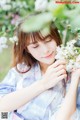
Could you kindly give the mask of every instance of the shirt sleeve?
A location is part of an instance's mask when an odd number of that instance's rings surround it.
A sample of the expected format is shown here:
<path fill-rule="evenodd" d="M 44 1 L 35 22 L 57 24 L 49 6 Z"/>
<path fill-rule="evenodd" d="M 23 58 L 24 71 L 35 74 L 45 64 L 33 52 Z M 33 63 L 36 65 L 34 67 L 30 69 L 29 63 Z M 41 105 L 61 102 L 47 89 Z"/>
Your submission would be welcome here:
<path fill-rule="evenodd" d="M 80 120 L 80 109 L 77 108 L 74 114 L 72 115 L 71 119 L 74 120 Z"/>
<path fill-rule="evenodd" d="M 78 88 L 77 96 L 76 109 L 75 113 L 72 115 L 72 120 L 80 120 L 80 85 Z"/>
<path fill-rule="evenodd" d="M 13 69 L 11 69 L 11 71 L 10 69 L 8 73 L 2 82 L 0 84 L 0 97 L 1 97 L 16 90 L 16 78 L 15 73 Z"/>
<path fill-rule="evenodd" d="M 80 120 L 80 85 L 78 86 L 77 95 L 76 106 L 76 110 L 72 116 L 71 117 L 72 120 Z M 70 84 L 71 80 L 70 82 L 70 78 L 69 80 L 66 87 L 66 91 L 68 91 Z"/>
<path fill-rule="evenodd" d="M 80 120 L 80 86 L 78 86 L 77 97 L 76 107 L 76 111 L 74 113 L 71 117 L 71 120 Z M 52 115 L 49 120 L 56 120 L 56 116 L 58 116 L 59 109 L 61 108 L 61 104 L 59 105 L 57 105 L 59 106 L 55 108 L 57 109 L 53 108 L 55 109 L 53 114 Z M 70 80 L 69 80 L 66 85 L 66 93 L 68 91 L 70 84 Z M 60 100 L 60 96 L 58 100 L 59 101 Z M 61 103 L 62 103 L 64 99 L 63 99 Z M 54 106 L 55 106 L 55 105 L 54 104 Z"/>

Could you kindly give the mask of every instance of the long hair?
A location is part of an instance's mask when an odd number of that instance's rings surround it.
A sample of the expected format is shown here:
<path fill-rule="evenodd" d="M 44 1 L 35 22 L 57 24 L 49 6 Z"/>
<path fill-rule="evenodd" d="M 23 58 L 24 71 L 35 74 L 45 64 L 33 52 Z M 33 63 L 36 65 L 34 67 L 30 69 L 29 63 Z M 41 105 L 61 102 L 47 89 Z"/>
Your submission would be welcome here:
<path fill-rule="evenodd" d="M 24 32 L 20 30 L 20 27 L 22 23 L 21 22 L 19 26 L 18 24 L 18 27 L 16 31 L 17 32 L 18 42 L 16 43 L 17 42 L 14 43 L 13 52 L 13 58 L 12 67 L 16 67 L 17 65 L 18 64 L 23 62 L 28 66 L 32 67 L 33 65 L 34 64 L 38 61 L 29 53 L 27 49 L 27 45 L 29 44 L 32 39 L 33 43 L 35 41 L 43 41 L 48 37 L 56 41 L 57 45 L 60 45 L 62 43 L 58 30 L 55 26 L 54 27 L 52 22 L 50 25 L 50 33 L 48 35 L 44 35 L 40 32 L 42 31 L 31 32 L 27 33 L 29 32 Z"/>

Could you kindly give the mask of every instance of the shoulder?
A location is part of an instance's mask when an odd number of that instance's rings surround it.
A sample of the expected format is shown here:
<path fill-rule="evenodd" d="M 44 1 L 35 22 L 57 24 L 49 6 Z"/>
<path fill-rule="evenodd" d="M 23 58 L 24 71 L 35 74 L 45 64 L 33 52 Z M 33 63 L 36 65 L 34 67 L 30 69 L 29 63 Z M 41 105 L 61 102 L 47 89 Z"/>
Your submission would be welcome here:
<path fill-rule="evenodd" d="M 8 81 L 13 82 L 13 81 L 17 82 L 21 79 L 23 79 L 29 77 L 33 77 L 34 73 L 35 70 L 36 72 L 38 68 L 38 64 L 33 65 L 33 67 L 31 67 L 28 71 L 28 66 L 22 63 L 23 64 L 18 64 L 18 69 L 17 71 L 16 67 L 14 67 L 10 69 L 5 77 L 2 82 L 8 82 L 6 81 L 10 82 Z M 26 70 L 27 70 L 27 71 L 26 72 Z M 19 71 L 20 71 L 20 72 L 19 73 Z"/>
<path fill-rule="evenodd" d="M 34 72 L 35 69 L 37 71 L 39 69 L 39 65 L 40 64 L 36 63 L 31 66 L 27 66 L 23 61 L 22 63 L 18 64 L 17 63 L 16 70 L 18 74 L 22 74 L 23 76 Z"/>
<path fill-rule="evenodd" d="M 8 82 L 9 83 L 14 82 L 16 77 L 18 73 L 15 68 L 16 67 L 14 67 L 10 69 L 2 81 L 2 83 L 7 83 Z"/>

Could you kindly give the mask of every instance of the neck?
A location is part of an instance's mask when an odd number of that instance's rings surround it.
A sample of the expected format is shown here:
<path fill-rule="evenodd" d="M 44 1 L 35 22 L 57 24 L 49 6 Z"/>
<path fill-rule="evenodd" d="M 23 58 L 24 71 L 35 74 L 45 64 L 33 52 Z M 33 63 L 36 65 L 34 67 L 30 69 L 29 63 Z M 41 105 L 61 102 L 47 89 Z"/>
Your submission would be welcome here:
<path fill-rule="evenodd" d="M 49 65 L 48 64 L 40 63 L 39 63 L 40 64 L 40 68 L 42 72 L 43 75 L 46 71 Z"/>

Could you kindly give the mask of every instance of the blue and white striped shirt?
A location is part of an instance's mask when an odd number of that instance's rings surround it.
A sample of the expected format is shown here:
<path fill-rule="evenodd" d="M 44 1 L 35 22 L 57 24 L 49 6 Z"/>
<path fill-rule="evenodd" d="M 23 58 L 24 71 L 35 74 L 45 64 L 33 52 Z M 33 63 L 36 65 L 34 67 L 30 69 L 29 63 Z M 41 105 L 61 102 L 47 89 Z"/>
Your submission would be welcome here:
<path fill-rule="evenodd" d="M 33 99 L 29 102 L 20 108 L 16 110 L 18 111 L 16 113 L 12 112 L 9 114 L 10 116 L 9 120 L 55 120 L 55 116 L 56 116 L 59 109 L 64 99 L 64 89 L 62 83 L 63 82 L 59 82 L 55 87 L 48 90 L 42 93 L 38 96 Z M 40 80 L 41 80 L 42 77 L 39 64 L 37 64 L 33 66 L 27 73 L 21 74 L 17 72 L 15 68 L 13 68 L 9 71 L 7 75 L 0 85 L 0 96 L 3 96 L 7 94 L 20 89 L 28 86 L 34 83 L 35 81 Z M 75 113 L 72 117 L 73 117 L 73 120 L 80 120 L 80 112 L 79 108 L 80 104 L 80 89 L 79 87 L 78 94 L 77 105 L 77 109 Z M 13 113 L 16 114 L 17 117 L 14 117 L 13 119 Z"/>

